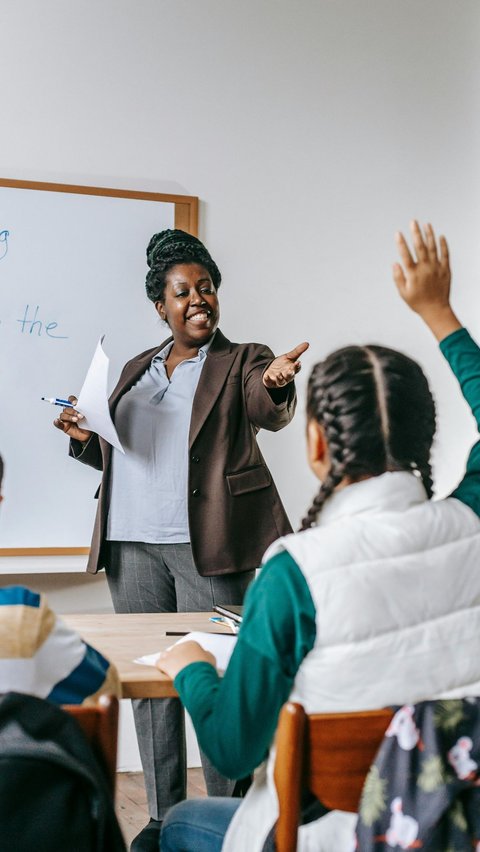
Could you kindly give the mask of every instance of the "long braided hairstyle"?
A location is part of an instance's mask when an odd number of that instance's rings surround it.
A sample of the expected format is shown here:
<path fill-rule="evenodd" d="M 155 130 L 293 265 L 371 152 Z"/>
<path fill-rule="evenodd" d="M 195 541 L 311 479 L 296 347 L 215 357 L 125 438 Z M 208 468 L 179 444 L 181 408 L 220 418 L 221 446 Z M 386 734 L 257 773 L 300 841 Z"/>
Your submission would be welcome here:
<path fill-rule="evenodd" d="M 368 476 L 377 476 L 387 471 L 402 470 L 414 472 L 421 477 L 428 497 L 432 496 L 433 484 L 430 460 L 430 453 L 435 431 L 435 405 L 425 375 L 417 363 L 400 352 L 385 347 L 370 345 L 365 347 L 351 346 L 335 351 L 322 362 L 315 365 L 309 378 L 307 402 L 307 418 L 316 420 L 323 427 L 328 445 L 331 466 L 299 529 L 304 530 L 313 526 L 324 503 L 345 476 L 354 482 Z"/>

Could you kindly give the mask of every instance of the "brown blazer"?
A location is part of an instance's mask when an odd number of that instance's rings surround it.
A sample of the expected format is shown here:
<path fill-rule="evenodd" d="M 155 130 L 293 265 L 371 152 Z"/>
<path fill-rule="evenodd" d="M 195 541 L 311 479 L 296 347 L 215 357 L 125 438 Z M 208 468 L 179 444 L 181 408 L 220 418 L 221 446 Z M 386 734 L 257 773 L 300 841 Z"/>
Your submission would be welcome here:
<path fill-rule="evenodd" d="M 274 356 L 268 347 L 254 343 L 240 344 L 231 343 L 217 330 L 200 377 L 193 403 L 189 440 L 188 514 L 193 557 L 199 574 L 206 576 L 248 571 L 257 568 L 268 545 L 278 537 L 291 532 L 291 527 L 272 478 L 257 444 L 256 433 L 262 428 L 275 432 L 289 423 L 295 411 L 296 395 L 293 383 L 271 395 L 263 385 L 262 375 Z M 71 440 L 70 455 L 104 472 L 97 496 L 99 500 L 87 569 L 91 574 L 106 566 L 108 555 L 104 537 L 108 506 L 111 446 L 95 434 L 85 446 Z M 109 402 L 113 419 L 118 401 L 140 378 L 167 340 L 158 347 L 148 350 L 134 358 L 125 365 Z M 283 401 L 275 402 L 272 395 Z"/>

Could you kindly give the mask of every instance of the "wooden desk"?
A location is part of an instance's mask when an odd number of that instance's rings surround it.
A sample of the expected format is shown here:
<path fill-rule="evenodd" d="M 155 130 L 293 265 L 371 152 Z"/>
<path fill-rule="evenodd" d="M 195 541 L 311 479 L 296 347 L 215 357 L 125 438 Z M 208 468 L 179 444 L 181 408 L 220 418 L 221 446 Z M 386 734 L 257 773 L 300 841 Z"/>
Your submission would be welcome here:
<path fill-rule="evenodd" d="M 217 627 L 207 619 L 214 613 L 200 613 L 108 614 L 72 614 L 61 616 L 66 624 L 73 629 L 77 630 L 86 641 L 98 650 L 109 660 L 115 664 L 119 672 L 124 698 L 163 698 L 177 695 L 171 680 L 154 667 L 137 664 L 132 661 L 141 656 L 163 650 L 173 644 L 179 637 L 165 635 L 167 630 L 188 632 L 196 630 L 220 633 L 231 633 L 221 626 Z"/>

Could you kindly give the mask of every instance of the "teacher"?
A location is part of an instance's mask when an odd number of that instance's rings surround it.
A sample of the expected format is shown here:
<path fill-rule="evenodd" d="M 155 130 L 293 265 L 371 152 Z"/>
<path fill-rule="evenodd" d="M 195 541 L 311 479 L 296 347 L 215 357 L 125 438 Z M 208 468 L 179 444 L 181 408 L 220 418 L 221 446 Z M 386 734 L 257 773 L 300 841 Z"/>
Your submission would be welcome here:
<path fill-rule="evenodd" d="M 110 399 L 110 409 L 125 455 L 96 435 L 81 428 L 82 414 L 65 408 L 54 424 L 71 437 L 70 452 L 78 460 L 103 471 L 94 530 L 87 571 L 94 573 L 104 567 L 116 612 L 210 611 L 216 603 L 240 603 L 268 545 L 292 529 L 255 437 L 261 428 L 275 432 L 290 423 L 297 403 L 293 379 L 300 366 L 299 358 L 309 345 L 304 343 L 277 359 L 267 346 L 253 343 L 233 344 L 218 330 L 220 271 L 204 245 L 196 238 L 180 230 L 166 230 L 153 236 L 147 248 L 146 292 L 172 335 L 159 346 L 142 353 L 126 363 Z M 186 768 L 183 711 L 178 699 L 133 701 L 134 713 L 151 819 L 130 847 L 136 852 L 157 849 L 163 813 L 186 796 Z M 232 794 L 233 783 L 219 775 L 202 755 L 208 794 L 219 796 Z"/>

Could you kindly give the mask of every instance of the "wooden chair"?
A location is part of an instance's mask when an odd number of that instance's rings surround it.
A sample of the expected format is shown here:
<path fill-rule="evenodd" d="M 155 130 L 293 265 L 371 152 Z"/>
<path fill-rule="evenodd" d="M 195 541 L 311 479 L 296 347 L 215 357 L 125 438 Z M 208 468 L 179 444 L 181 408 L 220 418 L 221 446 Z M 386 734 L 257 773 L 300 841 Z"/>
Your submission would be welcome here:
<path fill-rule="evenodd" d="M 63 705 L 63 709 L 75 718 L 87 739 L 90 743 L 99 763 L 104 771 L 113 797 L 115 792 L 116 772 L 119 703 L 117 697 L 104 695 L 100 697 L 97 705 L 93 706 Z"/>
<path fill-rule="evenodd" d="M 300 818 L 302 790 L 310 790 L 328 809 L 357 812 L 364 781 L 393 713 L 387 709 L 367 712 L 307 715 L 301 705 L 287 701 L 282 709 L 277 730 L 274 778 L 279 804 L 279 816 L 275 834 L 276 852 L 294 852 L 297 848 L 297 834 Z"/>

